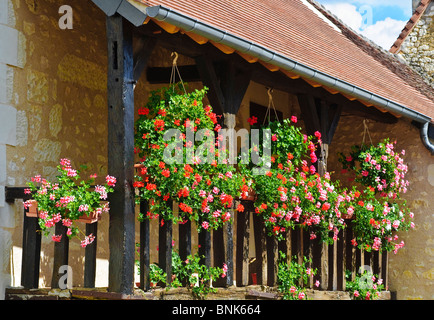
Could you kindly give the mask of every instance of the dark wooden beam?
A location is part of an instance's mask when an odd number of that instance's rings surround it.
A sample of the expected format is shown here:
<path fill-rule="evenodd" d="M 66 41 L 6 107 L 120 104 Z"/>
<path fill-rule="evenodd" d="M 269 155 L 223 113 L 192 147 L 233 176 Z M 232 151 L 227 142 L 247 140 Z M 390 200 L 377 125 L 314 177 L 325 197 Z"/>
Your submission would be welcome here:
<path fill-rule="evenodd" d="M 210 103 L 213 107 L 214 112 L 221 114 L 223 114 L 225 106 L 225 98 L 220 86 L 220 80 L 219 80 L 216 72 L 215 67 L 208 55 L 202 55 L 195 58 L 196 63 L 195 67 L 204 85 L 209 88 L 209 92 L 207 94 Z"/>
<path fill-rule="evenodd" d="M 57 288 L 66 289 L 62 287 L 66 282 L 67 284 L 67 279 L 65 279 L 65 282 L 61 284 L 59 282 L 61 278 L 64 279 L 63 274 L 59 273 L 61 266 L 68 266 L 69 248 L 69 239 L 67 236 L 67 227 L 63 226 L 59 221 L 55 226 L 55 234 L 61 236 L 61 242 L 54 242 L 54 249 L 53 266 L 51 284 L 51 288 Z M 67 276 L 72 276 L 71 274 Z"/>
<path fill-rule="evenodd" d="M 137 82 L 140 78 L 147 65 L 149 59 L 157 43 L 157 39 L 149 37 L 140 37 L 136 39 L 135 38 L 133 51 L 134 69 L 134 74 L 133 79 Z"/>
<path fill-rule="evenodd" d="M 173 227 L 172 229 L 173 224 L 171 220 L 164 220 L 160 215 L 159 221 L 160 225 L 159 230 L 159 254 L 158 252 L 159 260 L 159 267 L 165 271 L 167 276 L 166 280 L 168 285 L 170 285 L 172 278 L 172 249 Z"/>
<path fill-rule="evenodd" d="M 16 199 L 21 199 L 24 201 L 28 200 L 32 198 L 32 195 L 30 194 L 25 194 L 24 191 L 27 187 L 10 187 L 6 186 L 5 189 L 5 201 L 9 203 L 13 203 L 15 200 Z"/>
<path fill-rule="evenodd" d="M 27 217 L 26 214 L 27 209 L 24 210 L 23 227 L 22 258 L 21 274 L 22 274 L 21 280 L 21 284 L 24 288 L 29 289 L 37 289 L 39 281 L 40 258 L 41 246 L 41 232 L 40 227 L 38 222 L 38 218 L 34 217 Z"/>
<path fill-rule="evenodd" d="M 113 193 L 109 195 L 110 207 L 109 244 L 110 251 L 109 266 L 109 291 L 127 294 L 133 294 L 135 250 L 135 208 L 133 183 L 134 173 L 134 102 L 133 80 L 134 76 L 133 43 L 131 26 L 118 14 L 107 18 L 108 70 L 107 92 L 108 96 L 108 172 L 118 179 Z"/>
<path fill-rule="evenodd" d="M 172 67 L 148 67 L 146 70 L 146 77 L 147 81 L 151 84 L 167 84 L 169 81 L 171 75 Z M 196 65 L 186 65 L 182 66 L 178 66 L 178 68 L 182 77 L 183 81 L 188 82 L 192 82 L 201 81 L 201 76 Z"/>
<path fill-rule="evenodd" d="M 143 290 L 149 290 L 150 286 L 149 271 L 150 273 L 150 223 L 149 219 L 144 219 L 140 223 L 140 246 L 139 250 L 140 260 L 140 288 Z M 143 200 L 140 203 L 140 211 L 144 216 L 147 213 L 149 206 L 147 201 Z"/>
<path fill-rule="evenodd" d="M 97 241 L 98 222 L 90 224 L 86 224 L 86 234 L 88 237 L 91 233 L 95 237 L 93 243 L 90 245 L 86 246 L 85 251 L 84 279 L 84 288 L 95 288 L 96 268 Z"/>
<path fill-rule="evenodd" d="M 235 115 L 237 114 L 244 96 L 248 87 L 250 80 L 251 73 L 250 69 L 244 70 L 238 67 L 235 61 L 228 56 L 227 60 L 222 63 L 221 64 L 218 69 L 221 73 L 220 78 L 220 86 L 222 90 L 225 101 L 224 108 L 224 112 Z"/>

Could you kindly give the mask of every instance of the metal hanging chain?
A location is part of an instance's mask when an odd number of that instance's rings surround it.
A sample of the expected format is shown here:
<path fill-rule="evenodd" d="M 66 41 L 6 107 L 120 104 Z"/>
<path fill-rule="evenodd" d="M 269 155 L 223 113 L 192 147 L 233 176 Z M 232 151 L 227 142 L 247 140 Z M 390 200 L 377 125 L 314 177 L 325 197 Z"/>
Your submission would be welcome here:
<path fill-rule="evenodd" d="M 365 141 L 366 133 L 368 135 L 371 145 L 373 144 L 372 141 L 370 134 L 369 129 L 367 125 L 368 120 L 366 119 L 363 120 L 364 129 L 362 145 L 366 144 L 365 143 Z"/>
<path fill-rule="evenodd" d="M 279 120 L 276 109 L 275 108 L 272 96 L 272 88 L 269 88 L 267 92 L 269 98 L 268 107 L 264 118 L 263 125 L 265 125 L 265 121 L 267 120 L 267 115 L 268 117 L 268 123 L 270 123 L 270 118 L 271 110 L 270 112 L 271 107 L 273 108 L 276 118 L 277 121 L 279 121 Z"/>
<path fill-rule="evenodd" d="M 183 88 L 185 94 L 187 94 L 184 84 L 179 71 L 177 64 L 178 57 L 178 53 L 174 51 L 171 55 L 172 57 L 174 56 L 172 64 L 171 76 L 170 77 L 170 84 L 175 84 L 176 77 L 176 73 L 177 74 L 179 78 Z"/>

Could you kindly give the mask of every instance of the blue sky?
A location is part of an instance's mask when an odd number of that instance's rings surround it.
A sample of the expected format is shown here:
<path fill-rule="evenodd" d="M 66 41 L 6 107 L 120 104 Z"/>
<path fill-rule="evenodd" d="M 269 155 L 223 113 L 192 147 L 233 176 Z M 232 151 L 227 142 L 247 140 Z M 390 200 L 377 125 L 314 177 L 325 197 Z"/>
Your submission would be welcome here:
<path fill-rule="evenodd" d="M 412 0 L 320 0 L 316 1 L 325 6 L 328 10 L 332 12 L 344 22 L 355 30 L 385 49 L 388 50 L 396 39 L 403 28 L 408 21 L 412 14 Z"/>

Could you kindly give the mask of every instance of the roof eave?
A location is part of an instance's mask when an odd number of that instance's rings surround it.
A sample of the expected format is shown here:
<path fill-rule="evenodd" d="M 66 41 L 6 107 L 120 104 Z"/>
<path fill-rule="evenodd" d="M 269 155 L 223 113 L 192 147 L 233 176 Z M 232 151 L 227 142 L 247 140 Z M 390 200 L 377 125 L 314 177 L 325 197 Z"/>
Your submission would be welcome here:
<path fill-rule="evenodd" d="M 139 1 L 133 0 L 91 0 L 98 6 L 108 15 L 112 15 L 117 12 L 130 22 L 136 26 L 140 25 L 149 17 L 175 26 L 187 32 L 192 32 L 218 43 L 225 45 L 243 53 L 248 54 L 261 60 L 267 63 L 275 65 L 283 69 L 299 75 L 307 79 L 313 80 L 329 88 L 335 89 L 344 94 L 350 95 L 358 99 L 365 101 L 382 108 L 394 114 L 398 114 L 419 123 L 426 123 L 431 121 L 430 117 L 417 111 L 364 89 L 305 65 L 280 54 L 265 47 L 219 29 L 213 26 L 178 12 L 160 5 L 156 6 L 148 7 Z"/>

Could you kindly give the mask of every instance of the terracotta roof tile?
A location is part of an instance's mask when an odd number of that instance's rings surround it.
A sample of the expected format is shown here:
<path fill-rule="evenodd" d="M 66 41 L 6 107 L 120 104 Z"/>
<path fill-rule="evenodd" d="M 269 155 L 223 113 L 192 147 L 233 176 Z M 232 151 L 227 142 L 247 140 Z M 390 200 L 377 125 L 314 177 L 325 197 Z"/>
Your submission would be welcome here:
<path fill-rule="evenodd" d="M 315 10 L 322 9 L 312 0 L 201 0 L 136 0 L 146 5 L 151 6 L 161 5 L 213 26 L 218 29 L 260 45 L 307 66 L 354 85 L 431 117 L 434 118 L 434 100 L 421 92 L 395 71 L 406 66 L 392 56 L 384 59 L 385 51 L 378 53 L 378 49 L 362 39 L 352 31 L 341 26 L 339 31 L 325 16 L 321 18 Z M 395 60 L 388 65 L 385 60 Z M 365 50 L 361 50 L 361 46 L 366 46 Z"/>

